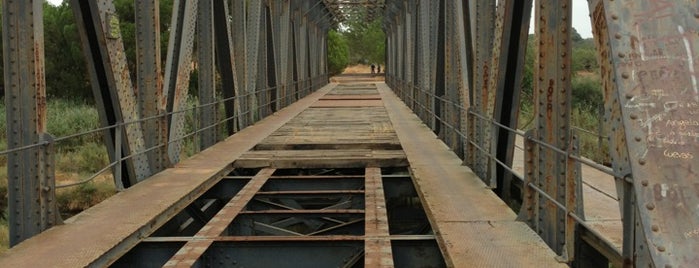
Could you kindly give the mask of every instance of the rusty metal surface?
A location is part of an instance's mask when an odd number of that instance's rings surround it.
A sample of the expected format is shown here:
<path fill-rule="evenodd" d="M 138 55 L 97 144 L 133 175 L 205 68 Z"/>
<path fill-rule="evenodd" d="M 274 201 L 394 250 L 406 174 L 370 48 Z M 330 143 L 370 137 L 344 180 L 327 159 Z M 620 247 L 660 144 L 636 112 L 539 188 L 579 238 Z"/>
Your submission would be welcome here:
<path fill-rule="evenodd" d="M 163 80 L 161 74 L 161 57 L 160 16 L 159 1 L 154 0 L 136 1 L 134 7 L 135 15 L 136 33 L 136 88 L 140 118 L 149 118 L 164 114 L 166 110 L 166 103 L 163 92 Z M 168 139 L 167 122 L 165 117 L 159 117 L 142 122 L 142 127 L 144 131 L 144 144 L 146 148 L 158 147 L 146 153 L 151 171 L 157 173 L 169 165 L 166 147 L 161 145 L 166 143 Z"/>
<path fill-rule="evenodd" d="M 192 266 L 210 246 L 214 239 L 222 235 L 233 219 L 244 209 L 247 204 L 262 187 L 270 176 L 274 173 L 275 169 L 266 168 L 259 171 L 220 211 L 199 230 L 195 236 L 202 239 L 187 242 L 164 266 L 167 267 L 185 267 Z"/>
<path fill-rule="evenodd" d="M 46 84 L 44 70 L 44 28 L 41 19 L 43 14 L 42 1 L 5 1 L 2 9 L 4 80 L 4 104 L 5 119 L 6 141 L 7 149 L 15 149 L 45 141 L 50 143 L 50 135 L 46 134 L 47 107 L 46 98 Z M 55 212 L 56 201 L 54 195 L 55 183 L 53 171 L 53 144 L 7 153 L 7 202 L 8 207 L 7 213 L 9 229 L 9 245 L 14 245 L 52 226 L 55 222 L 55 215 L 48 216 Z"/>
<path fill-rule="evenodd" d="M 613 253 L 618 256 L 621 251 L 622 245 L 622 219 L 618 205 L 619 201 L 617 195 L 615 183 L 615 179 L 608 174 L 584 164 L 581 169 L 581 176 L 583 181 L 582 190 L 585 211 L 584 216 L 585 222 L 592 228 L 594 232 L 603 236 L 596 239 L 596 242 L 605 243 L 610 242 L 612 243 L 604 246 L 615 249 L 619 252 Z M 516 140 L 516 146 L 514 152 L 513 166 L 514 174 L 519 177 L 523 177 L 526 173 L 525 164 L 526 166 L 525 157 L 526 148 L 534 148 L 534 142 L 526 146 L 523 138 L 518 136 Z M 520 216 L 527 218 L 524 214 L 520 214 Z M 528 196 L 525 190 L 524 196 Z M 588 234 L 592 236 L 595 234 Z"/>
<path fill-rule="evenodd" d="M 182 1 L 176 0 L 173 4 L 173 13 L 171 25 L 177 25 L 171 32 L 168 45 L 167 58 L 163 88 L 167 101 L 167 111 L 174 114 L 169 114 L 168 138 L 169 142 L 167 149 L 170 162 L 173 164 L 179 162 L 183 142 L 182 138 L 185 134 L 185 126 L 186 114 L 180 111 L 187 109 L 187 103 L 190 75 L 192 70 L 191 66 L 198 9 L 197 1 Z"/>
<path fill-rule="evenodd" d="M 113 262 L 146 236 L 154 231 L 214 184 L 232 168 L 231 163 L 241 155 L 292 118 L 297 115 L 335 86 L 329 85 L 310 96 L 242 131 L 220 143 L 190 158 L 179 163 L 173 168 L 168 169 L 133 187 L 71 218 L 63 225 L 55 227 L 22 243 L 0 255 L 0 267 L 81 267 L 90 265 L 103 266 Z M 124 215 L 117 218 L 113 215 Z"/>
<path fill-rule="evenodd" d="M 571 75 L 571 58 L 572 50 L 570 33 L 572 12 L 571 1 L 545 1 L 535 4 L 535 30 L 537 37 L 534 83 L 533 88 L 535 101 L 536 127 L 533 134 L 534 139 L 551 145 L 566 152 L 571 141 L 570 134 L 570 118 L 572 102 Z M 574 182 L 566 180 L 567 164 L 567 156 L 549 149 L 537 144 L 538 150 L 534 150 L 537 169 L 534 174 L 534 184 L 560 203 L 566 204 L 566 198 L 574 198 L 566 195 L 566 185 Z M 563 254 L 565 239 L 565 220 L 566 214 L 543 196 L 539 196 L 536 205 L 536 216 L 532 226 L 542 237 L 544 241 L 559 254 Z"/>
<path fill-rule="evenodd" d="M 469 267 L 476 263 L 481 267 L 497 267 L 509 263 L 517 266 L 560 267 L 566 266 L 555 260 L 555 255 L 537 235 L 523 223 L 515 222 L 515 215 L 477 176 L 461 163 L 457 156 L 435 138 L 435 135 L 410 112 L 385 85 L 379 84 L 379 89 L 396 132 L 403 145 L 410 164 L 414 182 L 425 207 L 447 264 L 454 267 Z"/>
<path fill-rule="evenodd" d="M 618 1 L 600 2 L 594 8 L 595 14 L 593 22 L 601 27 L 597 32 L 609 37 L 608 45 L 599 49 L 606 49 L 613 67 L 604 77 L 614 85 L 621 113 L 620 119 L 625 131 L 622 142 L 616 149 L 628 152 L 636 204 L 636 214 L 637 224 L 634 265 L 643 266 L 651 264 L 657 267 L 670 267 L 695 266 L 699 261 L 699 220 L 696 216 L 699 212 L 699 193 L 696 182 L 699 176 L 695 170 L 699 163 L 697 139 L 699 131 L 696 115 L 699 111 L 699 91 L 695 72 L 699 38 L 696 33 L 699 12 L 696 1 L 683 2 L 646 0 L 648 1 Z"/>
<path fill-rule="evenodd" d="M 70 4 L 77 21 L 76 25 L 83 45 L 83 53 L 87 62 L 93 93 L 100 118 L 101 126 L 110 126 L 135 121 L 139 119 L 136 96 L 134 92 L 120 31 L 118 27 L 119 23 L 113 3 L 107 0 L 93 1 L 83 1 L 73 0 Z M 115 184 L 119 186 L 127 186 L 135 184 L 152 175 L 148 162 L 147 155 L 140 153 L 145 151 L 144 138 L 141 124 L 135 123 L 130 123 L 110 131 L 104 131 L 104 139 L 111 162 L 121 159 L 126 156 L 133 155 L 125 161 L 126 169 L 122 179 L 115 175 Z M 116 137 L 115 132 L 123 132 L 122 148 L 116 149 Z"/>

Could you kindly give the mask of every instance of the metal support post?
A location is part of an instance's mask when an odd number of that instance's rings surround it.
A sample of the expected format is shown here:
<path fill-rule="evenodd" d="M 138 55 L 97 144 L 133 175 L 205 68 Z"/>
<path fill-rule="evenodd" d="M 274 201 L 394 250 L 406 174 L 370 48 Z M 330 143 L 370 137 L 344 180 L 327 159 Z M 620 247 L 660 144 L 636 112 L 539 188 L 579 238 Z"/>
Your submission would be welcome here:
<path fill-rule="evenodd" d="M 572 9 L 570 0 L 564 1 L 542 0 L 536 4 L 536 30 L 538 43 L 536 53 L 534 87 L 536 123 L 537 127 L 534 133 L 534 138 L 566 152 L 570 144 L 571 86 L 570 82 L 571 72 L 571 56 L 572 51 L 570 34 Z M 561 204 L 566 204 L 566 200 L 574 199 L 566 190 L 571 183 L 566 176 L 567 172 L 567 156 L 540 145 L 536 158 L 538 169 L 535 185 Z M 551 248 L 558 254 L 564 254 L 566 228 L 566 213 L 554 205 L 550 200 L 539 198 L 534 229 Z"/>
<path fill-rule="evenodd" d="M 226 125 L 227 135 L 233 135 L 238 128 L 238 119 L 235 117 L 241 115 L 241 109 L 238 96 L 240 96 L 239 91 L 238 80 L 235 62 L 231 28 L 229 20 L 231 16 L 229 12 L 229 6 L 225 0 L 214 0 L 214 20 L 215 42 L 216 47 L 215 54 L 217 58 L 216 61 L 221 79 L 222 89 L 221 89 L 224 100 L 224 104 Z"/>
<path fill-rule="evenodd" d="M 11 150 L 39 143 L 46 130 L 46 88 L 44 72 L 43 12 L 42 1 L 3 1 L 2 11 L 4 70 L 6 119 L 7 125 L 7 149 Z M 8 178 L 10 245 L 13 246 L 26 239 L 43 231 L 48 224 L 44 222 L 42 205 L 45 201 L 41 183 L 50 181 L 54 174 L 48 174 L 44 157 L 45 148 L 39 146 L 9 153 L 7 166 Z"/>
<path fill-rule="evenodd" d="M 136 60 L 137 74 L 136 89 L 140 114 L 140 118 L 151 118 L 141 122 L 144 133 L 144 144 L 147 149 L 158 147 L 146 153 L 148 158 L 151 171 L 155 173 L 169 166 L 169 160 L 167 154 L 167 142 L 168 138 L 167 119 L 164 115 L 166 111 L 166 101 L 163 94 L 163 83 L 161 75 L 160 23 L 159 0 L 148 0 L 144 1 L 135 1 L 136 47 Z"/>
<path fill-rule="evenodd" d="M 258 65 L 260 61 L 259 47 L 261 46 L 260 38 L 262 37 L 261 32 L 262 11 L 263 7 L 262 1 L 249 1 L 247 5 L 247 19 L 245 33 L 246 38 L 245 49 L 246 56 L 245 59 L 246 73 L 245 84 L 247 99 L 248 124 L 251 125 L 255 123 L 259 118 L 258 111 L 258 103 L 256 90 L 263 85 L 258 85 Z"/>
<path fill-rule="evenodd" d="M 270 112 L 273 113 L 280 109 L 279 88 L 278 76 L 280 68 L 278 57 L 278 50 L 276 49 L 279 45 L 279 33 L 278 35 L 279 27 L 279 20 L 275 16 L 276 6 L 272 1 L 266 9 L 265 16 L 266 23 L 267 47 L 266 65 L 267 87 L 271 88 L 271 91 L 267 94 L 269 101 L 269 107 L 266 109 Z"/>
<path fill-rule="evenodd" d="M 246 0 L 231 0 L 231 5 L 229 22 L 231 38 L 234 64 L 234 75 L 236 82 L 234 85 L 238 97 L 235 102 L 238 108 L 237 118 L 238 124 L 240 129 L 247 127 L 250 123 L 248 122 L 250 110 L 249 103 L 250 98 L 247 84 L 249 80 L 248 75 L 249 70 L 247 64 L 248 53 L 246 48 L 247 44 L 247 15 Z"/>
<path fill-rule="evenodd" d="M 164 86 L 165 94 L 167 97 L 167 110 L 169 114 L 169 141 L 168 154 L 172 164 L 179 162 L 180 155 L 183 141 L 181 140 L 184 135 L 185 113 L 181 112 L 187 108 L 187 102 L 190 76 L 192 69 L 191 63 L 197 12 L 197 1 L 174 0 L 173 5 L 173 13 L 168 47 Z"/>
<path fill-rule="evenodd" d="M 492 117 L 495 121 L 512 129 L 516 129 L 518 125 L 518 119 L 520 108 L 520 99 L 522 84 L 522 75 L 527 44 L 532 5 L 533 0 L 519 1 L 499 1 L 498 18 L 496 24 L 496 42 L 493 53 L 493 70 L 490 81 L 489 92 L 495 101 Z M 515 134 L 497 125 L 492 125 L 492 136 L 491 151 L 499 161 L 510 167 L 512 167 L 515 144 Z M 490 164 L 491 185 L 496 184 L 502 197 L 508 204 L 519 197 L 511 197 L 512 180 L 514 175 L 493 160 Z"/>
<path fill-rule="evenodd" d="M 481 116 L 471 116 L 469 137 L 472 137 L 475 143 L 484 150 L 490 150 L 490 122 L 480 117 L 492 118 L 489 115 L 494 106 L 494 102 L 493 98 L 489 96 L 488 89 L 489 74 L 493 68 L 490 61 L 492 55 L 494 31 L 495 13 L 495 1 L 475 1 L 469 4 L 475 7 L 476 17 L 471 19 L 475 28 L 474 37 L 473 66 L 474 70 L 471 91 L 473 112 Z M 488 156 L 488 151 L 480 151 L 470 144 L 469 153 L 469 163 L 474 172 L 490 187 L 495 187 L 494 181 L 490 180 L 487 167 L 490 160 Z"/>
<path fill-rule="evenodd" d="M 152 174 L 147 156 L 143 153 L 146 149 L 142 127 L 140 123 L 132 123 L 139 119 L 137 101 L 131 79 L 119 26 L 119 22 L 113 2 L 109 0 L 88 1 L 84 0 L 72 0 L 71 4 L 83 45 L 83 49 L 91 79 L 91 83 L 102 126 L 113 126 L 119 122 L 124 122 L 124 142 L 122 142 L 121 154 L 117 154 L 113 146 L 115 133 L 118 129 L 106 130 L 104 134 L 105 143 L 111 162 L 128 157 L 123 167 L 122 181 L 114 183 L 128 187 L 145 179 Z"/>
<path fill-rule="evenodd" d="M 214 11 L 214 3 L 210 0 L 201 0 L 198 5 L 197 31 L 198 81 L 198 91 L 200 108 L 198 111 L 200 120 L 199 128 L 202 131 L 199 135 L 200 149 L 203 150 L 215 144 L 217 140 L 217 128 L 214 127 L 217 121 L 217 105 L 212 105 L 216 100 L 215 80 L 216 76 L 215 64 Z"/>

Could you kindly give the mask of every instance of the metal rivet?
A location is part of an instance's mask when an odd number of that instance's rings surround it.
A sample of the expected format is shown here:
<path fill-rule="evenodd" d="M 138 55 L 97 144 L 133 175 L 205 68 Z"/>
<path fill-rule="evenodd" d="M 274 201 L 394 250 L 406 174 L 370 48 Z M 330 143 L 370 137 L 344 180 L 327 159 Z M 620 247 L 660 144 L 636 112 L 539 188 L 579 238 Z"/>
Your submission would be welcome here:
<path fill-rule="evenodd" d="M 632 99 L 634 96 L 631 94 L 626 93 L 628 94 L 625 95 L 626 99 Z"/>
<path fill-rule="evenodd" d="M 655 207 L 656 206 L 652 203 L 648 203 L 646 206 L 647 209 L 649 210 L 653 210 Z"/>
<path fill-rule="evenodd" d="M 632 120 L 636 120 L 638 118 L 637 115 L 633 114 L 631 114 L 630 117 Z"/>
<path fill-rule="evenodd" d="M 644 180 L 641 182 L 643 186 L 648 186 L 649 183 L 648 180 Z"/>
<path fill-rule="evenodd" d="M 627 79 L 629 78 L 629 74 L 625 72 L 623 73 L 622 74 L 622 78 Z"/>
<path fill-rule="evenodd" d="M 640 142 L 642 140 L 641 137 L 636 137 L 633 139 L 637 142 Z"/>
<path fill-rule="evenodd" d="M 618 33 L 616 33 L 615 36 L 616 39 L 621 39 L 622 37 L 622 35 Z"/>
<path fill-rule="evenodd" d="M 656 225 L 652 225 L 651 229 L 652 229 L 653 232 L 657 232 L 659 231 L 659 227 Z"/>
<path fill-rule="evenodd" d="M 642 158 L 640 159 L 639 159 L 638 163 L 641 165 L 645 165 L 646 164 L 646 160 Z"/>
<path fill-rule="evenodd" d="M 619 17 L 615 14 L 614 14 L 610 17 L 614 20 L 617 20 L 618 18 Z"/>
<path fill-rule="evenodd" d="M 625 54 L 620 52 L 618 55 L 620 58 L 624 58 L 625 56 Z"/>
<path fill-rule="evenodd" d="M 663 252 L 666 250 L 664 246 L 659 246 L 657 247 L 658 251 Z"/>

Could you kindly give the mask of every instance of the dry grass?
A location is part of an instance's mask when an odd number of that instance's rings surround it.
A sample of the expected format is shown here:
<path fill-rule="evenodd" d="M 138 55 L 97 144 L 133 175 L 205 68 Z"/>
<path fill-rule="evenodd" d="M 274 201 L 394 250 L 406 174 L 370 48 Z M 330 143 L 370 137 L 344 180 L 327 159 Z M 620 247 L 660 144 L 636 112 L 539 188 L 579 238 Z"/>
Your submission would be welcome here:
<path fill-rule="evenodd" d="M 359 64 L 357 65 L 349 66 L 345 68 L 343 74 L 363 74 L 361 73 L 369 74 L 371 73 L 371 69 L 370 65 Z M 385 66 L 381 66 L 382 70 L 382 74 Z"/>

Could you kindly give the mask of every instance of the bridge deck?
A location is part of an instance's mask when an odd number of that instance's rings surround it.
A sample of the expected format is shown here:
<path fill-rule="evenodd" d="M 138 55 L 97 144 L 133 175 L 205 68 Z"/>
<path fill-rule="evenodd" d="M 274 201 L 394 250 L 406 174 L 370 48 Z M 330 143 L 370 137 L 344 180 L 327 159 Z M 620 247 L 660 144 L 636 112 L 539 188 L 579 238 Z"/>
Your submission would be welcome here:
<path fill-rule="evenodd" d="M 268 266 L 313 264 L 336 267 L 408 267 L 422 265 L 464 267 L 545 267 L 564 266 L 555 260 L 555 255 L 529 227 L 515 220 L 516 215 L 466 167 L 384 84 L 370 82 L 331 84 L 218 144 L 72 218 L 64 225 L 53 228 L 14 247 L 0 257 L 0 267 L 74 267 L 91 265 L 140 266 L 190 266 L 194 264 L 221 266 Z"/>

